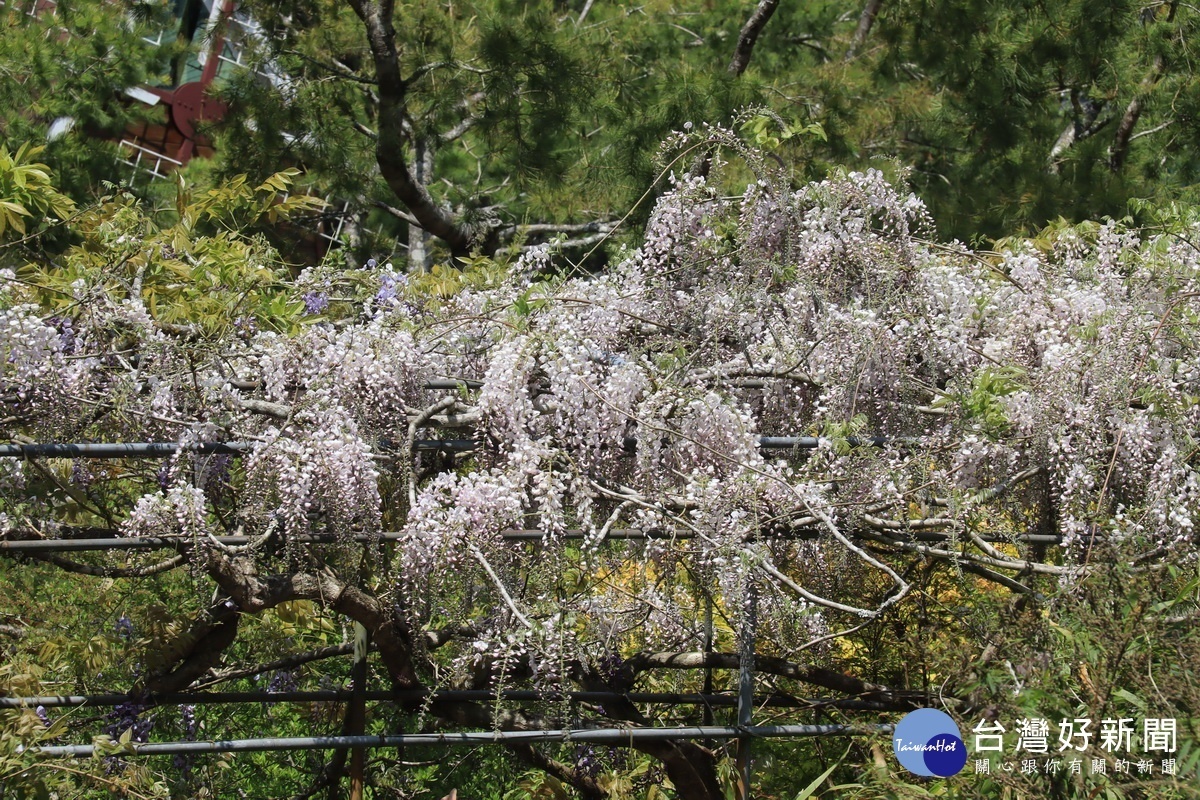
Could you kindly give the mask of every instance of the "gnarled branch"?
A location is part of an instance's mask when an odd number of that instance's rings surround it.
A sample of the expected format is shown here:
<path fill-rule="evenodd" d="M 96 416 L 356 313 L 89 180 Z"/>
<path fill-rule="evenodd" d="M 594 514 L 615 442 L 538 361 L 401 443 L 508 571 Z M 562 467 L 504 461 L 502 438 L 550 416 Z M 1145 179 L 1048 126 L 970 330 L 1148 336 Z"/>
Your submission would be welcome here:
<path fill-rule="evenodd" d="M 741 76 L 748 66 L 756 43 L 763 29 L 779 5 L 779 0 L 760 0 L 757 6 L 741 29 L 733 56 L 728 67 L 728 72 L 735 76 Z"/>
<path fill-rule="evenodd" d="M 438 205 L 421 182 L 414 177 L 406 157 L 407 139 L 404 122 L 407 111 L 408 82 L 402 76 L 395 38 L 390 0 L 382 0 L 378 4 L 369 0 L 349 0 L 351 6 L 364 24 L 374 64 L 379 90 L 379 119 L 376 158 L 382 175 L 390 188 L 422 229 L 446 242 L 456 255 L 466 255 L 476 246 L 486 244 L 477 241 L 471 231 L 451 212 Z"/>

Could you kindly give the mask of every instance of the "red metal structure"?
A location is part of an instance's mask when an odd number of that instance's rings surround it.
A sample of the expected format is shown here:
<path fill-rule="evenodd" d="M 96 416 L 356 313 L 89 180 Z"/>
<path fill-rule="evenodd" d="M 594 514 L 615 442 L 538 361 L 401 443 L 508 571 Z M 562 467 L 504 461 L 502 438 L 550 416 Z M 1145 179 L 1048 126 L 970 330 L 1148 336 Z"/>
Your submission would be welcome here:
<path fill-rule="evenodd" d="M 143 87 L 127 92 L 133 99 L 152 105 L 162 105 L 166 113 L 156 122 L 146 122 L 129 129 L 121 143 L 129 153 L 131 166 L 154 177 L 163 177 L 195 156 L 207 157 L 213 154 L 211 143 L 199 129 L 202 123 L 219 121 L 227 109 L 225 104 L 210 94 L 223 61 L 233 61 L 225 56 L 229 26 L 234 24 L 235 0 L 223 0 L 221 6 L 210 8 L 206 23 L 196 25 L 196 12 L 204 7 L 204 3 L 194 1 L 179 6 L 181 24 L 177 34 L 190 39 L 208 33 L 201 57 L 178 66 L 174 85 L 167 87 Z M 189 81 L 198 63 L 201 67 L 198 78 Z"/>

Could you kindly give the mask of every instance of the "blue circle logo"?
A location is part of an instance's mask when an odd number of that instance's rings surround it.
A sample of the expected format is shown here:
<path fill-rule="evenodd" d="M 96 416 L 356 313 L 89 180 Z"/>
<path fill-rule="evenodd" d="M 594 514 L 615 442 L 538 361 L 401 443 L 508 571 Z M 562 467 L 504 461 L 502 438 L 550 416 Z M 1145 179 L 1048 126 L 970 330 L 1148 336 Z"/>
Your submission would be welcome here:
<path fill-rule="evenodd" d="M 958 727 L 950 716 L 940 710 L 924 708 L 910 712 L 897 725 L 893 734 L 894 752 L 901 765 L 910 772 L 925 777 L 947 777 L 955 775 L 963 769 L 967 760 L 966 748 Z"/>

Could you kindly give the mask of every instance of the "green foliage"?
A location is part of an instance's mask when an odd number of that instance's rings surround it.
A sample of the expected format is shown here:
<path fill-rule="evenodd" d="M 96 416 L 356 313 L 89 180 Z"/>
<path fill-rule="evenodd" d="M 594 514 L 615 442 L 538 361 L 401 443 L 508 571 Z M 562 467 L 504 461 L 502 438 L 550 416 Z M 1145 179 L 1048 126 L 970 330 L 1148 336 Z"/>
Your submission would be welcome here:
<path fill-rule="evenodd" d="M 128 87 L 162 84 L 175 43 L 155 48 L 142 38 L 155 32 L 170 14 L 166 4 L 63 0 L 33 16 L 25 12 L 39 3 L 23 0 L 0 6 L 0 144 L 16 147 L 17 143 L 47 141 L 52 124 L 59 123 L 58 136 L 47 143 L 42 159 L 55 171 L 60 190 L 78 202 L 90 198 L 101 190 L 101 181 L 114 179 L 124 169 L 118 165 L 119 152 L 114 143 L 131 123 L 144 118 L 145 108 L 123 96 Z"/>
<path fill-rule="evenodd" d="M 1059 215 L 1074 220 L 1123 215 L 1128 198 L 1191 192 L 1197 178 L 1195 129 L 1182 121 L 1193 113 L 1197 79 L 1186 51 L 1198 20 L 1195 10 L 1175 3 L 1141 7 L 1118 1 L 1103 3 L 1058 0 L 1047 3 L 937 2 L 886 4 L 878 28 L 884 46 L 864 60 L 871 72 L 869 93 L 882 99 L 891 116 L 891 152 L 915 167 L 914 182 L 945 232 L 961 237 L 1035 230 Z M 1143 104 L 1134 133 L 1146 135 L 1122 145 L 1116 135 L 1133 99 Z M 847 123 L 865 114 L 855 107 L 846 116 Z M 1124 162 L 1117 163 L 1115 151 L 1128 147 Z"/>
<path fill-rule="evenodd" d="M 996 369 L 982 370 L 976 374 L 974 384 L 969 394 L 963 397 L 961 403 L 965 416 L 969 419 L 974 420 L 989 437 L 996 439 L 1005 435 L 1012 429 L 1001 398 L 1022 390 L 1025 386 L 1020 382 L 1024 375 L 1020 369 L 1011 367 L 1000 367 Z"/>
<path fill-rule="evenodd" d="M 845 754 L 836 762 L 819 775 L 810 783 L 797 794 L 793 800 L 809 800 L 809 798 L 814 797 L 820 788 L 835 771 L 836 771 L 850 751 L 848 748 Z"/>
<path fill-rule="evenodd" d="M 172 629 L 162 623 L 173 618 L 162 613 L 164 597 L 188 588 L 171 577 L 155 582 L 133 582 L 91 579 L 80 580 L 35 562 L 20 564 L 7 560 L 0 565 L 0 591 L 6 599 L 3 610 L 5 621 L 18 624 L 24 631 L 18 640 L 5 639 L 6 657 L 0 668 L 0 688 L 6 696 L 41 696 L 105 690 L 111 680 L 129 681 L 150 638 L 129 642 L 120 635 L 114 623 L 124 613 L 131 615 L 140 629 L 165 635 Z M 32 798 L 68 797 L 97 798 L 116 795 L 142 800 L 171 797 L 169 782 L 158 764 L 128 762 L 117 771 L 104 759 L 57 761 L 40 758 L 29 748 L 69 740 L 79 741 L 80 731 L 91 728 L 88 719 L 94 711 L 75 708 L 47 708 L 45 722 L 32 707 L 15 710 L 0 710 L 0 783 L 5 797 Z M 120 752 L 124 746 L 119 737 L 100 737 L 110 753 Z"/>
<path fill-rule="evenodd" d="M 252 186 L 243 175 L 195 195 L 188 185 L 179 184 L 175 215 L 151 215 L 135 197 L 127 192 L 108 197 L 79 214 L 74 230 L 83 239 L 51 267 L 28 266 L 20 272 L 41 288 L 43 303 L 68 312 L 74 303 L 73 287 L 78 280 L 116 299 L 137 300 L 159 322 L 191 330 L 200 337 L 215 337 L 236 324 L 254 324 L 263 329 L 287 330 L 298 323 L 304 306 L 291 291 L 288 267 L 265 239 L 242 232 L 261 221 L 276 222 L 320 207 L 324 202 L 303 193 L 284 198 L 298 172 L 289 169 Z"/>
<path fill-rule="evenodd" d="M 1094 562 L 1108 562 L 1111 567 L 1041 602 L 1011 604 L 994 633 L 996 643 L 1009 657 L 1008 663 L 990 663 L 973 668 L 975 697 L 985 698 L 977 715 L 960 720 L 960 727 L 970 728 L 982 715 L 1005 722 L 1036 717 L 1052 720 L 1091 718 L 1096 729 L 1100 719 L 1127 717 L 1136 719 L 1167 717 L 1177 720 L 1179 751 L 1169 755 L 1177 760 L 1175 777 L 1150 778 L 1111 774 L 1101 780 L 1085 776 L 1007 773 L 993 769 L 991 778 L 969 777 L 985 793 L 1017 792 L 1037 796 L 1071 798 L 1095 796 L 1100 791 L 1113 798 L 1193 798 L 1199 796 L 1200 754 L 1196 746 L 1200 720 L 1195 714 L 1197 695 L 1188 667 L 1200 653 L 1200 642 L 1190 621 L 1195 614 L 1199 583 L 1194 568 L 1169 567 L 1158 575 L 1125 566 L 1118 549 L 1092 553 Z M 1099 756 L 1111 761 L 1115 754 L 1101 752 L 1093 739 L 1093 750 L 1078 755 L 1086 759 Z M 1005 741 L 1011 754 L 1016 735 Z"/>
<path fill-rule="evenodd" d="M 563 9 L 481 0 L 447 6 L 420 1 L 396 4 L 397 46 L 407 83 L 405 96 L 411 129 L 396 138 L 416 170 L 422 151 L 431 153 L 433 196 L 467 220 L 513 225 L 607 218 L 630 209 L 656 175 L 654 157 L 665 134 L 687 121 L 729 120 L 736 108 L 764 100 L 760 88 L 748 81 L 734 82 L 724 72 L 743 9 L 723 8 L 718 12 L 683 12 L 660 3 L 634 9 L 595 3 L 583 24 Z M 269 32 L 257 57 L 268 60 L 291 78 L 285 92 L 249 74 L 234 78 L 223 88 L 233 110 L 218 132 L 219 155 L 228 171 L 264 175 L 285 163 L 300 164 L 328 194 L 351 201 L 368 223 L 363 227 L 403 234 L 395 219 L 370 210 L 376 202 L 395 206 L 395 197 L 379 176 L 372 135 L 377 125 L 377 98 L 363 89 L 376 79 L 360 22 L 344 2 L 312 3 L 299 16 L 271 1 L 249 5 Z M 680 27 L 695 31 L 704 45 L 696 48 Z M 374 242 L 366 236 L 363 258 Z"/>
<path fill-rule="evenodd" d="M 44 151 L 45 147 L 33 147 L 27 143 L 20 146 L 15 154 L 9 152 L 7 147 L 0 145 L 0 241 L 13 235 L 25 236 L 27 228 L 27 219 L 37 220 L 50 214 L 60 220 L 67 218 L 74 208 L 74 202 L 68 197 L 59 192 L 52 184 L 49 169 L 46 165 L 32 160 Z"/>
<path fill-rule="evenodd" d="M 654 155 L 665 134 L 688 123 L 730 123 L 744 107 L 764 109 L 744 122 L 744 135 L 798 166 L 796 180 L 823 177 L 838 166 L 858 168 L 890 163 L 906 168 L 945 234 L 964 239 L 1038 230 L 1050 220 L 1143 215 L 1138 199 L 1195 201 L 1200 169 L 1196 134 L 1200 92 L 1188 50 L 1199 17 L 1188 4 L 1162 3 L 1141 8 L 1122 2 L 993 3 L 953 0 L 884 3 L 866 41 L 849 54 L 857 19 L 840 3 L 782 4 L 761 34 L 747 73 L 736 79 L 725 71 L 747 8 L 724 0 L 685 10 L 660 1 L 633 6 L 585 4 L 536 7 L 493 0 L 446 5 L 420 0 L 397 3 L 396 45 L 405 82 L 405 131 L 380 131 L 374 69 L 361 22 L 346 2 L 255 0 L 242 6 L 264 25 L 264 37 L 245 42 L 254 71 L 222 73 L 222 92 L 233 108 L 216 133 L 222 174 L 261 182 L 285 165 L 301 167 L 324 195 L 348 202 L 358 224 L 352 238 L 362 258 L 389 249 L 409 232 L 407 223 L 385 211 L 397 202 L 375 166 L 376 135 L 394 136 L 414 169 L 427 153 L 432 171 L 418 176 L 438 201 L 470 224 L 483 226 L 605 218 L 629 211 L 656 175 Z M 54 120 L 75 119 L 75 128 L 49 145 L 44 158 L 61 173 L 65 193 L 80 201 L 119 173 L 111 143 L 138 114 L 136 104 L 117 101 L 125 87 L 165 82 L 184 45 L 151 47 L 140 36 L 162 28 L 170 10 L 136 3 L 125 20 L 103 3 L 67 2 L 50 18 L 36 20 L 7 6 L 0 46 L 0 74 L 29 76 L 0 82 L 0 108 L 21 110 L 0 117 L 0 141 L 40 140 Z M 645 204 L 629 220 L 645 220 Z M 73 35 L 48 35 L 58 25 Z"/>
<path fill-rule="evenodd" d="M 757 149 L 771 151 L 778 150 L 784 143 L 797 137 L 811 137 L 826 142 L 828 138 L 820 124 L 815 122 L 804 125 L 787 123 L 772 113 L 760 112 L 752 115 L 744 115 L 739 131 L 748 143 Z"/>
<path fill-rule="evenodd" d="M 821 432 L 821 436 L 829 440 L 834 451 L 840 455 L 849 454 L 854 448 L 858 438 L 869 434 L 868 430 L 869 420 L 866 414 L 858 414 L 843 423 L 833 422 L 827 423 Z"/>
<path fill-rule="evenodd" d="M 176 206 L 183 230 L 190 233 L 199 229 L 201 224 L 229 231 L 241 231 L 264 219 L 270 223 L 275 223 L 296 214 L 315 210 L 326 206 L 324 200 L 303 194 L 288 196 L 296 178 L 301 174 L 297 168 L 289 168 L 268 177 L 258 186 L 251 186 L 246 175 L 238 175 L 218 186 L 203 192 L 199 198 L 193 199 L 193 192 L 180 180 Z"/>
<path fill-rule="evenodd" d="M 851 637 L 867 658 L 884 661 L 878 681 L 931 683 L 939 688 L 964 735 L 970 757 L 963 772 L 949 779 L 918 781 L 895 762 L 888 737 L 855 737 L 846 753 L 822 751 L 819 741 L 792 743 L 756 742 L 756 790 L 762 797 L 891 800 L 1046 797 L 1058 800 L 1193 800 L 1200 796 L 1200 720 L 1191 666 L 1200 654 L 1200 639 L 1194 622 L 1200 597 L 1200 581 L 1193 565 L 1152 572 L 1128 566 L 1119 549 L 1094 552 L 1092 563 L 1108 565 L 1083 581 L 1050 589 L 1042 596 L 1009 597 L 983 588 L 983 583 L 942 577 L 921 587 L 929 600 L 922 605 L 945 615 L 945 627 L 891 623 L 906 634 L 872 641 L 864 637 Z M 1175 776 L 1147 775 L 1114 773 L 1113 762 L 1119 755 L 1099 748 L 1100 719 L 1132 717 L 1139 728 L 1144 717 L 1177 719 L 1178 752 L 1161 755 L 1176 758 Z M 1050 721 L 1050 757 L 1055 756 L 1059 719 L 1092 719 L 1089 750 L 1074 754 L 1085 762 L 1081 775 L 1069 771 L 1022 773 L 1016 746 L 1016 721 L 1036 718 Z M 973 728 L 982 720 L 999 721 L 1006 729 L 1004 755 L 973 752 Z M 1108 775 L 1091 777 L 1088 765 L 1093 757 L 1108 762 Z M 975 773 L 975 759 L 991 757 L 991 773 Z M 882 715 L 880 721 L 897 722 L 897 715 Z M 806 765 L 809 772 L 800 775 L 796 765 Z M 1004 763 L 1017 766 L 1010 772 L 1001 768 Z"/>

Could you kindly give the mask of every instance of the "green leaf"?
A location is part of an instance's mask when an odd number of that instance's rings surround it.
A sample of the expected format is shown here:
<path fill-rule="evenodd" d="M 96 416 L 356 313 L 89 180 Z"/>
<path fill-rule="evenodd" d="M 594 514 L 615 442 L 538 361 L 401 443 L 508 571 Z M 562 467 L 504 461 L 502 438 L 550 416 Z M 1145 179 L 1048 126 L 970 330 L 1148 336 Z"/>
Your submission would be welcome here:
<path fill-rule="evenodd" d="M 847 748 L 843 755 L 824 772 L 796 795 L 794 800 L 807 800 L 814 795 L 817 790 L 832 774 L 840 765 L 849 753 L 851 748 Z"/>
<path fill-rule="evenodd" d="M 835 763 L 813 781 L 796 795 L 794 800 L 806 800 L 813 796 L 816 791 L 829 777 L 840 764 Z"/>

